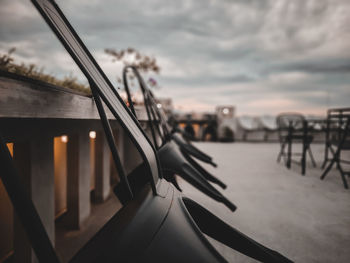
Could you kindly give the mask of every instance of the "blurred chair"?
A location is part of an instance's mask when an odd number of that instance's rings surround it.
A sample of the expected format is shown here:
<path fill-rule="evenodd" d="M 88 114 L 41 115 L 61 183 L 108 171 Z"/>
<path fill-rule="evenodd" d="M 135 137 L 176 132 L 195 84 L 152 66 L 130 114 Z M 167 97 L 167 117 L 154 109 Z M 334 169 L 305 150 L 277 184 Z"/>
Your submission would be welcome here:
<path fill-rule="evenodd" d="M 327 123 L 327 119 L 323 117 L 317 116 L 310 116 L 310 115 L 305 117 L 307 121 L 308 125 L 308 133 L 309 135 L 313 135 L 313 143 L 324 143 L 326 139 L 326 133 Z"/>
<path fill-rule="evenodd" d="M 345 171 L 341 164 L 343 163 L 350 164 L 350 160 L 343 159 L 342 154 L 346 151 L 350 151 L 350 123 L 350 108 L 344 108 L 340 109 L 332 109 L 328 110 L 327 117 L 326 139 L 325 148 L 325 156 L 322 168 L 324 168 L 329 161 L 329 163 L 321 177 L 322 181 L 328 173 L 330 171 L 334 164 L 336 164 L 336 168 L 340 171 L 341 177 L 345 188 L 348 189 L 348 184 L 345 175 L 350 176 L 350 171 Z"/>
<path fill-rule="evenodd" d="M 195 141 L 196 140 L 195 135 L 195 131 L 191 123 L 189 122 L 188 122 L 185 127 L 184 130 L 186 139 L 191 141 Z"/>
<path fill-rule="evenodd" d="M 316 164 L 311 151 L 310 145 L 313 140 L 313 136 L 308 133 L 308 125 L 303 115 L 296 113 L 283 113 L 278 115 L 276 120 L 277 124 L 279 139 L 281 148 L 276 161 L 280 162 L 282 156 L 284 160 L 288 169 L 290 169 L 292 161 L 297 163 L 301 165 L 302 172 L 301 170 L 302 175 L 305 175 L 307 151 L 315 168 Z M 301 143 L 302 147 L 302 152 L 292 152 L 292 147 L 293 143 Z M 301 155 L 300 163 L 293 160 L 291 155 Z M 285 151 L 287 146 L 287 152 Z"/>

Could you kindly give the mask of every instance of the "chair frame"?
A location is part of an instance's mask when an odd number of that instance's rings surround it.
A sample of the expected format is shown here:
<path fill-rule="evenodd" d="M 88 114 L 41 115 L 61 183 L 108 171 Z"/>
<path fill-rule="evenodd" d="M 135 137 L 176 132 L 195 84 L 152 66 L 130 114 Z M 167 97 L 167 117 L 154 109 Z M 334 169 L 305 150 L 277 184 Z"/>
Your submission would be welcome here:
<path fill-rule="evenodd" d="M 313 139 L 313 135 L 309 135 L 308 126 L 308 122 L 302 114 L 296 113 L 282 113 L 278 115 L 276 120 L 278 128 L 279 139 L 281 148 L 276 161 L 280 163 L 282 156 L 287 168 L 290 169 L 291 167 L 291 162 L 296 163 L 301 165 L 301 174 L 305 176 L 307 153 L 308 153 L 312 162 L 313 166 L 316 167 L 316 163 L 313 156 L 310 146 Z M 293 141 L 300 141 L 301 139 L 302 145 L 302 153 L 292 153 L 292 147 Z M 296 123 L 291 120 L 288 120 L 288 117 L 295 117 L 300 119 L 301 128 L 297 129 L 295 126 Z M 301 160 L 298 162 L 292 159 L 292 155 L 301 155 Z M 282 126 L 282 119 L 285 118 L 288 122 L 287 126 Z M 287 153 L 284 151 L 287 146 Z"/>
<path fill-rule="evenodd" d="M 335 163 L 340 173 L 343 184 L 345 189 L 349 188 L 345 175 L 350 176 L 350 170 L 346 171 L 342 166 L 342 163 L 350 164 L 350 160 L 346 160 L 341 158 L 342 151 L 346 150 L 350 150 L 350 140 L 348 137 L 350 133 L 350 108 L 340 108 L 336 109 L 329 109 L 327 113 L 327 124 L 326 133 L 325 150 L 324 161 L 322 165 L 323 170 L 325 168 L 320 178 L 322 181 L 329 172 Z M 332 134 L 336 136 L 335 139 Z M 331 153 L 332 157 L 329 157 Z"/>

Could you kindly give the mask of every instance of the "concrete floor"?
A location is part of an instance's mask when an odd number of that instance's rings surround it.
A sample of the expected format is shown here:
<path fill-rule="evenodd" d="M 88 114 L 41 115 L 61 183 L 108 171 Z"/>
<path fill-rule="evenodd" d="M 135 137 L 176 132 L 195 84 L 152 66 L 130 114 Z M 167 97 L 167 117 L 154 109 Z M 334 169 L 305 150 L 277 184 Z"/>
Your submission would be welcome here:
<path fill-rule="evenodd" d="M 108 221 L 122 206 L 121 204 L 115 195 L 111 194 L 109 198 L 103 203 L 91 203 L 91 214 L 80 230 L 68 230 L 65 224 L 65 220 L 64 216 L 56 221 L 56 238 L 55 242 L 56 250 L 60 258 L 61 262 L 68 262 L 75 255 L 78 250 L 82 248 L 85 243 L 93 237 L 104 224 L 108 222 Z"/>
<path fill-rule="evenodd" d="M 179 181 L 185 195 L 190 197 L 203 205 L 234 227 L 265 245 L 280 252 L 295 262 L 350 262 L 350 191 L 343 188 L 339 173 L 335 169 L 328 174 L 324 181 L 320 179 L 324 145 L 311 145 L 318 167 L 314 169 L 309 161 L 305 176 L 300 175 L 300 166 L 293 164 L 290 171 L 281 163 L 276 163 L 276 159 L 279 148 L 278 144 L 252 143 L 196 143 L 198 147 L 211 154 L 219 165 L 216 169 L 204 164 L 211 172 L 227 183 L 228 187 L 223 193 L 239 207 L 233 214 L 224 206 L 208 198 L 185 182 Z M 216 242 L 212 241 L 214 245 L 229 262 L 256 262 Z"/>

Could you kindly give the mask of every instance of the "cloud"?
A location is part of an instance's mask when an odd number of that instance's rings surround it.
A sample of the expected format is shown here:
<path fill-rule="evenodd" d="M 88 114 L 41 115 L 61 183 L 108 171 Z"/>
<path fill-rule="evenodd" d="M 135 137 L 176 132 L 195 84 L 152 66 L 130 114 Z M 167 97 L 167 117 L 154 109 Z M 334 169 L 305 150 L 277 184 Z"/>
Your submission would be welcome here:
<path fill-rule="evenodd" d="M 339 60 L 332 63 L 332 62 L 328 61 L 328 63 L 308 63 L 308 62 L 296 64 L 287 65 L 287 66 L 283 68 L 286 70 L 293 70 L 297 69 L 306 73 L 315 74 L 329 74 L 338 73 L 342 74 L 343 73 L 347 74 L 350 73 L 350 64 L 349 60 L 345 61 L 340 61 L 343 59 L 339 59 Z"/>
<path fill-rule="evenodd" d="M 176 1 L 150 0 L 141 4 L 136 0 L 111 0 L 99 1 L 59 0 L 58 3 L 81 37 L 115 85 L 117 72 L 121 70 L 121 65 L 113 64 L 103 51 L 106 47 L 119 49 L 131 46 L 145 53 L 156 57 L 162 69 L 160 75 L 156 77 L 162 89 L 154 91 L 160 96 L 171 96 L 180 109 L 214 109 L 217 104 L 234 104 L 239 112 L 262 114 L 267 113 L 277 113 L 295 105 L 296 109 L 315 112 L 331 106 L 343 106 L 349 98 L 350 42 L 350 4 L 349 0 L 238 0 L 234 1 L 196 0 L 182 0 Z M 29 1 L 19 0 L 2 0 L 0 4 L 0 52 L 5 52 L 11 47 L 17 47 L 16 58 L 20 61 L 35 63 L 44 67 L 48 71 L 60 76 L 73 72 L 81 80 L 86 81 Z M 191 98 L 190 102 L 183 98 Z"/>

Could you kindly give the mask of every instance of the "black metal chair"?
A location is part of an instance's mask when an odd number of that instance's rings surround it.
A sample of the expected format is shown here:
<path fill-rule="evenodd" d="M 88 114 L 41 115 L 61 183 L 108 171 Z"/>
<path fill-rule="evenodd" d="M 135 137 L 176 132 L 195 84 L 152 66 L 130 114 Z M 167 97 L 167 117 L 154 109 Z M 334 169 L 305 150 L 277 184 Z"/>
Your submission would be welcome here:
<path fill-rule="evenodd" d="M 292 168 L 291 167 L 291 163 L 294 162 L 301 165 L 301 172 L 303 176 L 305 174 L 306 166 L 306 158 L 308 153 L 311 159 L 314 168 L 316 165 L 310 146 L 313 140 L 313 136 L 308 133 L 308 125 L 303 115 L 296 113 L 283 113 L 278 115 L 276 120 L 277 124 L 280 144 L 281 148 L 277 158 L 278 163 L 283 158 L 288 169 Z M 293 153 L 292 148 L 293 143 L 302 143 L 302 151 Z M 296 161 L 292 159 L 292 155 L 297 155 L 301 156 L 300 162 L 296 162 Z M 287 152 L 285 151 L 287 146 Z"/>
<path fill-rule="evenodd" d="M 332 109 L 328 110 L 327 117 L 326 139 L 325 146 L 325 155 L 323 164 L 321 168 L 326 168 L 320 177 L 322 181 L 329 172 L 335 163 L 341 175 L 342 180 L 345 188 L 348 189 L 348 184 L 346 179 L 346 175 L 350 176 L 350 171 L 345 171 L 341 163 L 350 164 L 350 160 L 342 159 L 342 153 L 350 150 L 350 123 L 349 125 L 350 117 L 350 108 L 343 108 L 339 109 Z"/>
<path fill-rule="evenodd" d="M 216 200 L 225 204 L 230 209 L 233 211 L 237 208 L 219 192 L 206 181 L 209 181 L 215 183 L 225 189 L 226 185 L 216 177 L 207 171 L 197 162 L 191 157 L 193 157 L 203 160 L 203 158 L 198 158 L 196 151 L 192 151 L 192 147 L 183 140 L 176 134 L 171 134 L 167 123 L 163 114 L 157 106 L 154 96 L 146 85 L 142 77 L 136 68 L 132 66 L 126 66 L 123 71 L 123 77 L 124 87 L 128 96 L 128 101 L 131 111 L 136 114 L 135 108 L 131 99 L 130 89 L 127 78 L 127 72 L 131 71 L 135 76 L 143 93 L 145 109 L 148 117 L 148 122 L 151 135 L 154 146 L 158 151 L 161 165 L 163 172 L 164 178 L 173 184 L 180 192 L 181 190 L 176 180 L 176 175 L 180 176 L 199 190 Z M 158 138 L 162 140 L 159 142 Z"/>

